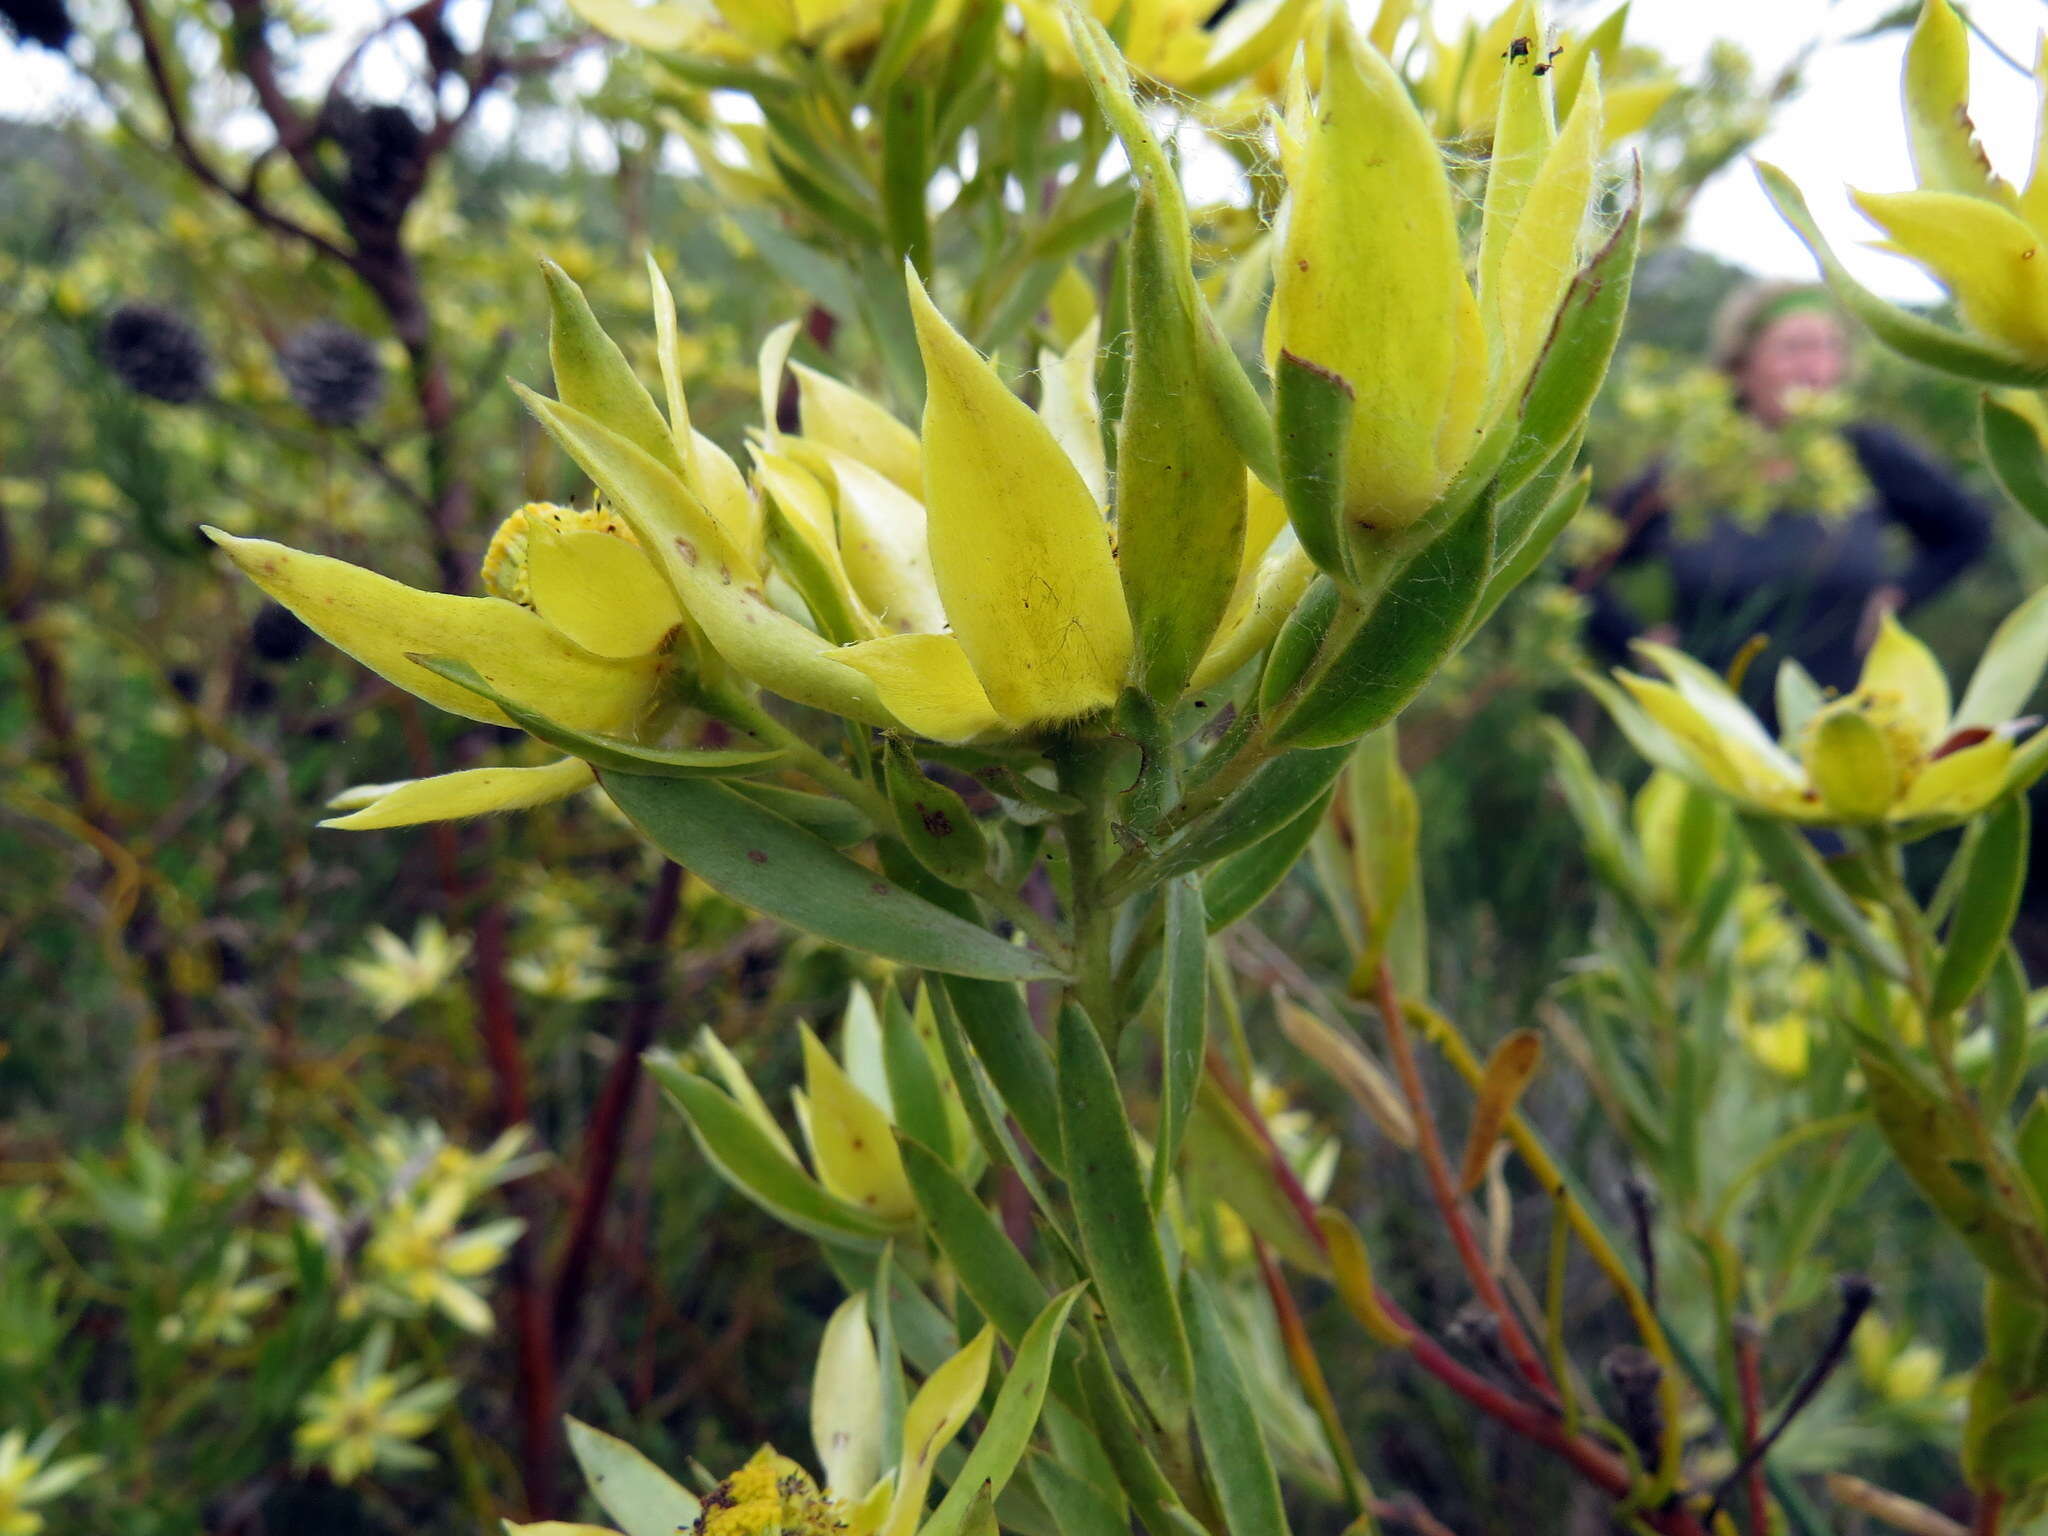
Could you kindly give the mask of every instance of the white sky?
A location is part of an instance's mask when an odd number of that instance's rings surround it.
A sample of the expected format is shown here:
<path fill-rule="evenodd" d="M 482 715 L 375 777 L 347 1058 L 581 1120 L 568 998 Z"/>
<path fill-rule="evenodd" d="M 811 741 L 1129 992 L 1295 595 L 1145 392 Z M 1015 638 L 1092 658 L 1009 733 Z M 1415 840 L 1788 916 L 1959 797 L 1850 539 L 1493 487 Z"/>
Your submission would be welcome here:
<path fill-rule="evenodd" d="M 1807 65 L 1805 91 L 1782 109 L 1757 155 L 1783 167 L 1804 190 L 1822 226 L 1860 278 L 1897 298 L 1931 299 L 1935 287 L 1912 265 L 1862 246 L 1874 233 L 1846 201 L 1844 186 L 1893 191 L 1913 184 L 1897 99 L 1903 34 L 1854 43 L 1844 42 L 1894 5 L 1889 0 L 1633 0 L 1628 36 L 1663 51 L 1689 77 L 1716 36 L 1732 37 L 1751 53 L 1766 79 L 1812 37 L 1823 41 Z M 1690 242 L 1769 275 L 1811 276 L 1812 262 L 1766 201 L 1746 164 L 1737 164 L 1708 185 L 1693 208 L 1687 234 Z M 2011 179 L 2024 179 L 2031 164 L 2035 116 L 2034 86 L 1973 38 L 1973 114 L 1995 165 Z M 67 70 L 37 49 L 15 49 L 0 41 L 0 115 L 39 115 L 63 111 L 81 97 Z M 2048 0 L 1971 0 L 1970 13 L 2007 53 L 2031 62 L 2037 30 L 2048 26 Z M 1494 12 L 1502 0 L 1435 0 L 1440 26 Z M 384 6 L 368 0 L 326 0 L 330 15 L 381 14 Z M 1611 8 L 1607 0 L 1583 0 L 1559 7 L 1582 25 Z M 374 87 L 377 71 L 366 64 L 363 77 Z"/>

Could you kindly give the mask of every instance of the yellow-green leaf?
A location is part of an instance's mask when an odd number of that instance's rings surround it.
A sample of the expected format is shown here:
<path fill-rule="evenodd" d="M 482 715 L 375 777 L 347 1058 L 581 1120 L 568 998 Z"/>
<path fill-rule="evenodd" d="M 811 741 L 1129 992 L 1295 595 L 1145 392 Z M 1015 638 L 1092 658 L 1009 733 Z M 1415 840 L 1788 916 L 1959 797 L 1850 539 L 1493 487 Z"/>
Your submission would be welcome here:
<path fill-rule="evenodd" d="M 1000 726 L 1000 721 L 960 642 L 949 634 L 904 634 L 884 637 L 841 648 L 833 653 L 834 659 L 870 680 L 885 709 L 914 733 L 936 741 L 964 743 Z"/>
<path fill-rule="evenodd" d="M 882 1528 L 883 1536 L 910 1536 L 920 1521 L 936 1460 L 962 1428 L 978 1402 L 987 1379 L 995 1335 L 993 1327 L 984 1327 L 972 1342 L 932 1372 L 906 1409 L 903 1433 L 904 1450 L 888 1515 Z"/>
<path fill-rule="evenodd" d="M 527 536 L 527 582 L 534 610 L 574 642 L 598 656 L 617 659 L 640 657 L 656 650 L 684 618 L 673 591 L 639 547 L 611 534 L 588 530 L 559 530 L 537 522 Z"/>
<path fill-rule="evenodd" d="M 1995 174 L 1977 137 L 1969 111 L 1969 37 L 1966 25 L 1947 0 L 1925 0 L 1906 49 L 1903 82 L 1907 137 L 1919 183 L 1923 189 L 1992 198 L 2007 207 L 2015 206 L 2013 189 Z"/>
<path fill-rule="evenodd" d="M 350 813 L 320 822 L 324 828 L 348 830 L 377 830 L 531 808 L 561 799 L 592 785 L 596 779 L 588 763 L 569 757 L 557 763 L 536 767 L 488 767 L 349 791 L 329 804 Z"/>
<path fill-rule="evenodd" d="M 896 1147 L 893 1130 L 884 1112 L 862 1093 L 806 1025 L 801 1033 L 810 1107 L 809 1129 L 820 1181 L 831 1194 L 891 1225 L 905 1224 L 915 1216 L 916 1207 Z"/>
<path fill-rule="evenodd" d="M 620 1526 L 625 1536 L 669 1536 L 694 1524 L 700 1511 L 699 1501 L 635 1448 L 574 1418 L 565 1417 L 568 1444 L 597 1502 Z"/>
<path fill-rule="evenodd" d="M 921 450 L 917 435 L 883 407 L 838 381 L 800 363 L 791 365 L 798 381 L 799 405 L 804 435 L 811 440 L 845 454 L 877 471 L 913 498 L 922 498 L 924 487 Z"/>
<path fill-rule="evenodd" d="M 855 1292 L 834 1311 L 820 1340 L 812 1387 L 811 1421 L 812 1435 L 828 1490 L 840 1498 L 856 1498 L 872 1487 L 881 1473 L 884 1455 L 881 1433 L 882 1368 L 868 1323 L 866 1292 Z"/>
<path fill-rule="evenodd" d="M 1541 1037 L 1533 1030 L 1518 1028 L 1501 1041 L 1490 1054 L 1479 1086 L 1459 1181 L 1465 1194 L 1475 1190 L 1485 1177 L 1493 1149 L 1541 1059 Z"/>
<path fill-rule="evenodd" d="M 551 304 L 550 355 L 557 394 L 564 404 L 598 420 L 678 475 L 686 473 L 675 435 L 616 343 L 597 322 L 581 289 L 552 260 L 541 262 Z"/>
<path fill-rule="evenodd" d="M 1950 291 L 1965 321 L 1978 333 L 2010 348 L 2035 365 L 2048 360 L 2048 270 L 2037 257 L 2041 237 L 2013 213 L 1983 198 L 1948 192 L 1852 193 L 1852 202 L 1886 233 L 1899 251 L 1923 265 Z"/>
<path fill-rule="evenodd" d="M 1884 820 L 1899 792 L 1899 766 L 1881 729 L 1855 707 L 1843 705 L 1823 712 L 1809 725 L 1802 752 L 1810 782 L 1829 811 L 1845 821 L 1857 823 Z"/>

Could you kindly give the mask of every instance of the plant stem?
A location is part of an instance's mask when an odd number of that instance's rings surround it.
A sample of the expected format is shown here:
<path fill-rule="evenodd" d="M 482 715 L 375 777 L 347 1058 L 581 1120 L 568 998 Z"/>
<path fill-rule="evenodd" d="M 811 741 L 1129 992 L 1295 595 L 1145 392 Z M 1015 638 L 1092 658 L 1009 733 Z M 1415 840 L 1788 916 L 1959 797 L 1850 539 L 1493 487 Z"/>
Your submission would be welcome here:
<path fill-rule="evenodd" d="M 1069 861 L 1073 953 L 1071 968 L 1076 996 L 1111 1049 L 1124 1021 L 1116 1015 L 1112 938 L 1116 901 L 1105 892 L 1103 879 L 1111 845 L 1107 833 L 1109 793 L 1107 783 L 1108 754 L 1099 743 L 1076 741 L 1065 744 L 1056 754 L 1062 790 L 1081 802 L 1081 809 L 1060 819 Z"/>
<path fill-rule="evenodd" d="M 1762 1392 L 1760 1370 L 1760 1329 L 1752 1319 L 1736 1318 L 1732 1330 L 1742 1425 L 1742 1454 L 1748 1456 L 1754 1451 L 1759 1436 L 1762 1414 Z M 1759 1458 L 1749 1469 L 1745 1481 L 1751 1536 L 1769 1536 L 1768 1508 L 1762 1463 Z"/>

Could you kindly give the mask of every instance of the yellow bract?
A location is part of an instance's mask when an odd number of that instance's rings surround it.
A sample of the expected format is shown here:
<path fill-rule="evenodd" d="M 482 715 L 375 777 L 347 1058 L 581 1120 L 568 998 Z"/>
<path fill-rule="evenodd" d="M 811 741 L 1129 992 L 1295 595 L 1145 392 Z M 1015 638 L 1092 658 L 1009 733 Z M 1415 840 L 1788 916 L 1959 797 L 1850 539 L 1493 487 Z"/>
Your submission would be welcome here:
<path fill-rule="evenodd" d="M 897 1226 L 914 1220 L 917 1209 L 897 1150 L 893 1128 L 888 1115 L 856 1087 L 849 1076 L 806 1025 L 802 1031 L 808 1105 L 804 1120 L 821 1183 L 829 1192 L 875 1218 Z"/>
<path fill-rule="evenodd" d="M 910 299 L 927 376 L 923 447 L 928 538 L 933 572 L 951 627 L 999 718 L 1015 728 L 1067 720 L 1105 708 L 1117 697 L 1130 663 L 1133 637 L 1106 525 L 1092 493 L 1045 423 L 1022 402 L 936 309 L 912 273 Z"/>

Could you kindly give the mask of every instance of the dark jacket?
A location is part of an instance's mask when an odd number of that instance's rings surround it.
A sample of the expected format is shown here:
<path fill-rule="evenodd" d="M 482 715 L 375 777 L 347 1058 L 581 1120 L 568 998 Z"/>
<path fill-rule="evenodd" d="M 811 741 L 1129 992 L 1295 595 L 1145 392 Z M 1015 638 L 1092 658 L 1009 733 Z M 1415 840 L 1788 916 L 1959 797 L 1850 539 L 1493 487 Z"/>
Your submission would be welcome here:
<path fill-rule="evenodd" d="M 1744 691 L 1766 695 L 1779 657 L 1797 658 L 1822 686 L 1848 691 L 1860 673 L 1859 634 L 1871 597 L 1883 587 L 1896 586 L 1908 607 L 1941 590 L 1986 550 L 1992 516 L 1937 465 L 1888 428 L 1860 423 L 1844 432 L 1874 493 L 1872 505 L 1845 518 L 1825 519 L 1794 509 L 1782 510 L 1755 529 L 1718 519 L 1697 540 L 1675 541 L 1658 501 L 1661 468 L 1654 467 L 1625 490 L 1613 510 L 1631 531 L 1612 566 L 1661 561 L 1669 571 L 1680 646 L 1717 669 L 1725 667 L 1753 633 L 1768 634 L 1771 648 L 1748 673 L 1756 686 Z M 1642 627 L 1604 577 L 1590 589 L 1589 644 L 1612 660 L 1626 660 L 1628 644 Z M 1909 553 L 1902 560 L 1893 530 L 1900 530 Z"/>

